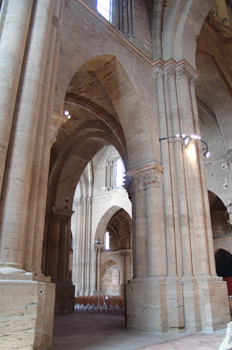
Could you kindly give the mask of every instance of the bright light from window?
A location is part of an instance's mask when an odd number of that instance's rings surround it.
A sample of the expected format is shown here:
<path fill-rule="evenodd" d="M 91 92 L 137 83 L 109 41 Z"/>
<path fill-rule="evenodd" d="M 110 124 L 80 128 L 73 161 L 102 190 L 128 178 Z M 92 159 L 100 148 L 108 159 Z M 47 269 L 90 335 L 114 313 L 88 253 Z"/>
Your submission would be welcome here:
<path fill-rule="evenodd" d="M 105 237 L 105 249 L 108 250 L 110 249 L 110 239 L 109 232 L 106 232 Z"/>
<path fill-rule="evenodd" d="M 103 17 L 109 21 L 111 20 L 111 0 L 98 0 L 97 3 L 97 10 Z"/>
<path fill-rule="evenodd" d="M 116 177 L 116 187 L 121 187 L 123 183 L 123 181 L 124 169 L 123 164 L 121 159 L 118 159 L 115 166 L 116 174 L 115 173 Z"/>

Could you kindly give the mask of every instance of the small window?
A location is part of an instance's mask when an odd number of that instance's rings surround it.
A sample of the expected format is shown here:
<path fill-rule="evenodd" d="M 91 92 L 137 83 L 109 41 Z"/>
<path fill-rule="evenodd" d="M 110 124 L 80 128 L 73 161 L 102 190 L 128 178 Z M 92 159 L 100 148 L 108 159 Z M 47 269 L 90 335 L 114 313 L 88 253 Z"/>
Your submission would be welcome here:
<path fill-rule="evenodd" d="M 112 17 L 111 0 L 98 0 L 97 3 L 97 11 L 106 19 L 111 22 L 112 21 Z"/>
<path fill-rule="evenodd" d="M 108 250 L 110 249 L 110 237 L 109 232 L 106 232 L 105 237 L 105 249 Z"/>

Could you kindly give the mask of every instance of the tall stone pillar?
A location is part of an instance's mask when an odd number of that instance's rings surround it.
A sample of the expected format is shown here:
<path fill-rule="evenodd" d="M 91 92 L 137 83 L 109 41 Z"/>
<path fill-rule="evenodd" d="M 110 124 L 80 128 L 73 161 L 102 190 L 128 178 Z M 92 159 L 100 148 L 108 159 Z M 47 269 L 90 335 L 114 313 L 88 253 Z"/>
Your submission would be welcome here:
<path fill-rule="evenodd" d="M 6 334 L 2 332 L 0 342 L 6 350 L 16 344 L 21 347 L 40 348 L 51 348 L 54 307 L 55 285 L 48 279 L 36 281 L 32 273 L 32 266 L 26 269 L 24 260 L 26 232 L 28 221 L 29 195 L 32 185 L 33 162 L 36 155 L 36 137 L 38 130 L 40 110 L 42 103 L 42 91 L 46 90 L 44 85 L 48 56 L 48 49 L 51 33 L 54 5 L 55 0 L 44 0 L 32 1 L 22 0 L 16 1 L 10 0 L 4 2 L 5 18 L 3 28 L 1 28 L 0 59 L 1 92 L 0 103 L 1 107 L 0 140 L 0 189 L 2 187 L 0 211 L 1 230 L 0 235 L 0 284 L 2 299 L 5 306 L 4 322 L 10 326 Z M 15 315 L 15 300 L 20 300 L 20 305 L 17 306 L 19 312 Z M 28 326 L 25 330 L 25 320 L 22 315 L 26 317 Z M 2 185 L 3 170 L 4 172 L 4 180 Z M 36 170 L 40 174 L 40 167 Z M 41 246 L 36 248 L 41 251 Z M 14 321 L 11 320 L 14 313 Z M 34 231 L 29 234 L 35 235 Z"/>
<path fill-rule="evenodd" d="M 97 287 L 96 283 L 97 281 L 97 250 L 97 246 L 96 244 L 92 244 L 91 247 L 91 295 L 94 295 L 96 291 Z"/>
<path fill-rule="evenodd" d="M 74 287 L 72 283 L 69 279 L 69 258 L 71 246 L 70 234 L 70 223 L 73 212 L 67 209 L 52 207 L 52 214 L 50 218 L 49 231 L 47 235 L 48 239 L 47 266 L 46 273 L 51 276 L 52 282 L 56 282 L 56 289 L 55 312 L 56 314 L 60 314 L 73 312 L 74 308 Z"/>
<path fill-rule="evenodd" d="M 0 42 L 0 85 L 1 89 L 0 100 L 0 197 L 7 153 L 13 117 L 14 110 L 22 65 L 24 54 L 31 16 L 33 2 L 31 1 L 20 0 L 16 2 L 13 0 L 9 0 L 8 4 Z"/>
<path fill-rule="evenodd" d="M 97 247 L 97 292 L 100 292 L 101 290 L 101 255 L 104 248 L 104 245 L 101 245 L 100 244 L 96 245 Z"/>
<path fill-rule="evenodd" d="M 74 208 L 75 212 L 72 219 L 71 224 L 74 242 L 73 251 L 73 283 L 75 286 L 75 296 L 77 296 L 81 295 L 81 265 L 82 243 L 82 236 L 81 234 L 82 220 L 78 219 L 82 217 L 81 214 L 82 205 L 80 204 L 83 202 L 78 200 L 74 202 Z"/>
<path fill-rule="evenodd" d="M 143 176 L 145 188 L 146 198 L 146 206 L 147 228 L 147 248 L 148 270 L 148 276 L 156 279 L 160 277 L 163 278 L 164 274 L 164 261 L 165 253 L 164 246 L 161 233 L 162 221 L 163 218 L 161 209 L 162 205 L 161 198 L 161 192 L 160 190 L 161 186 L 160 179 L 163 167 L 157 164 L 145 171 Z"/>
<path fill-rule="evenodd" d="M 126 178 L 126 182 L 125 186 L 128 192 L 132 202 L 132 216 L 134 219 L 132 222 L 132 227 L 133 261 L 133 277 L 136 278 L 143 277 L 147 276 L 147 255 L 146 257 L 147 249 L 147 245 L 146 222 L 146 200 L 144 188 L 143 177 L 138 171 L 137 173 L 128 173 Z"/>
<path fill-rule="evenodd" d="M 132 276 L 131 273 L 131 260 L 130 262 L 131 251 L 130 249 L 120 250 L 120 255 L 122 258 L 122 271 L 123 275 L 121 280 L 120 278 L 121 287 L 120 285 L 120 293 L 123 297 L 125 294 L 125 288 L 128 280 L 130 280 Z"/>
<path fill-rule="evenodd" d="M 61 24 L 62 20 L 61 12 L 63 4 L 61 4 L 61 0 L 56 0 L 54 8 L 52 25 L 45 74 L 42 96 L 41 97 L 41 106 L 38 124 L 38 129 L 36 139 L 36 156 L 33 161 L 32 176 L 32 183 L 30 191 L 29 202 L 28 207 L 27 226 L 24 257 L 24 267 L 26 271 L 33 271 L 35 278 L 39 279 L 44 278 L 41 273 L 41 264 L 44 220 L 47 185 L 45 189 L 41 186 L 40 182 L 46 180 L 48 176 L 49 161 L 50 149 L 47 149 L 47 145 L 51 138 L 46 134 L 46 130 L 50 130 L 53 125 L 54 119 L 56 119 L 56 127 L 60 126 L 69 119 L 63 117 L 61 121 L 61 116 L 56 116 L 52 113 L 53 103 L 53 99 L 55 88 L 55 81 L 57 66 L 58 55 L 57 53 L 60 47 L 58 32 L 58 26 Z M 43 170 L 45 164 L 46 170 L 45 176 Z M 47 155 L 43 157 L 43 156 L 47 151 Z"/>
<path fill-rule="evenodd" d="M 177 195 L 175 190 L 176 176 L 175 172 L 171 172 L 171 164 L 175 162 L 174 151 L 169 142 L 164 141 L 161 145 L 161 157 L 163 164 L 168 164 L 164 167 L 163 174 L 163 195 L 165 199 L 164 202 L 164 210 L 165 226 L 167 250 L 168 257 L 167 264 L 167 275 L 172 278 L 177 275 L 177 263 L 180 269 L 182 268 L 181 259 L 177 259 L 180 254 L 181 244 L 175 244 L 180 241 L 180 233 L 178 230 L 179 225 L 176 213 L 178 209 L 177 200 Z M 157 94 L 159 115 L 160 137 L 164 137 L 168 134 L 168 130 L 170 127 L 167 116 L 167 111 L 168 101 L 165 92 L 165 72 L 162 64 L 156 65 L 155 73 L 157 88 Z"/>
<path fill-rule="evenodd" d="M 211 227 L 209 220 L 210 216 L 207 198 L 207 188 L 205 176 L 201 141 L 192 139 L 189 145 L 185 146 L 182 138 L 175 135 L 200 135 L 200 131 L 194 86 L 198 73 L 184 61 L 178 63 L 173 60 L 166 62 L 158 60 L 155 66 L 155 75 L 157 88 L 160 130 L 160 140 L 162 163 L 164 170 L 163 182 L 164 190 L 164 211 L 167 249 L 167 267 L 166 289 L 168 313 L 168 327 L 182 327 L 193 330 L 214 330 L 224 327 L 219 318 L 227 322 L 229 318 L 228 300 L 225 283 L 215 275 L 215 267 L 213 256 L 213 247 Z M 174 294 L 183 306 L 181 314 L 174 310 L 169 301 Z M 176 255 L 176 275 L 170 264 L 175 262 Z M 220 316 L 218 319 L 216 308 L 220 309 Z M 173 282 L 169 279 L 172 274 Z"/>
<path fill-rule="evenodd" d="M 50 275 L 53 282 L 57 282 L 58 280 L 58 273 L 59 251 L 60 232 L 60 228 L 62 217 L 62 216 L 54 210 L 56 209 L 54 207 L 53 210 L 50 220 L 49 227 L 49 232 L 47 236 L 48 238 L 47 262 L 46 272 L 49 277 Z"/>
<path fill-rule="evenodd" d="M 52 15 L 54 0 L 40 0 L 34 3 L 32 24 L 33 28 L 30 34 L 30 39 L 27 44 L 27 52 L 23 67 L 24 74 L 21 79 L 14 112 L 14 118 L 11 135 L 11 141 L 8 151 L 7 163 L 5 171 L 5 181 L 2 193 L 2 197 L 0 211 L 2 217 L 1 234 L 1 245 L 0 256 L 1 264 L 0 273 L 4 273 L 6 268 L 12 272 L 19 272 L 23 275 L 24 253 L 24 246 L 27 219 L 28 199 L 31 183 L 32 168 L 36 142 L 36 136 L 42 91 L 44 80 L 45 68 L 47 60 L 48 46 L 50 35 Z"/>
<path fill-rule="evenodd" d="M 137 208 L 141 208 L 137 218 L 135 217 L 133 228 L 133 238 L 132 249 L 135 256 L 134 261 L 134 271 L 140 271 L 140 267 L 136 265 L 145 264 L 142 260 L 146 260 L 146 270 L 143 268 L 143 275 L 134 274 L 133 278 L 129 282 L 126 287 L 126 295 L 127 327 L 135 330 L 150 331 L 167 331 L 169 327 L 172 328 L 173 319 L 175 319 L 175 328 L 183 328 L 183 306 L 181 305 L 180 298 L 182 291 L 182 286 L 174 284 L 173 288 L 166 284 L 165 278 L 166 264 L 166 243 L 162 236 L 163 218 L 162 207 L 162 179 L 161 179 L 163 168 L 160 164 L 154 163 L 132 171 L 127 172 L 126 182 L 125 186 L 132 200 L 133 210 L 137 212 Z M 168 304 L 168 295 L 172 296 L 172 303 Z M 139 244 L 141 237 L 144 244 Z M 172 306 L 172 313 L 168 310 Z M 139 191 L 139 195 L 135 194 Z"/>

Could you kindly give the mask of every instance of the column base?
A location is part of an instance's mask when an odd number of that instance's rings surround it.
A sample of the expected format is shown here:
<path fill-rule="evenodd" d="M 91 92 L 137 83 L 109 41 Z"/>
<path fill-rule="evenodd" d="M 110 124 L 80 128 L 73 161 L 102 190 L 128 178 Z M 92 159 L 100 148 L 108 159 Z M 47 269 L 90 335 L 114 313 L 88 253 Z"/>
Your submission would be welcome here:
<path fill-rule="evenodd" d="M 0 348 L 6 350 L 14 348 L 21 349 L 52 349 L 53 316 L 54 312 L 55 285 L 50 283 L 43 283 L 34 281 L 10 280 L 0 280 L 0 321 L 2 326 L 0 338 Z"/>
<path fill-rule="evenodd" d="M 144 279 L 144 283 L 136 283 L 134 281 L 126 286 L 126 298 L 127 328 L 129 328 L 137 331 L 152 332 L 167 332 L 170 330 L 183 331 L 184 327 L 184 315 L 183 302 L 182 285 L 178 283 L 155 283 L 149 282 Z"/>
<path fill-rule="evenodd" d="M 198 281 L 196 282 L 184 282 L 183 287 L 184 299 L 185 321 L 186 329 L 190 331 L 198 331 L 213 332 L 227 327 L 227 323 L 231 321 L 227 287 L 227 283 L 217 278 L 213 279 L 209 279 L 205 282 Z"/>
<path fill-rule="evenodd" d="M 33 273 L 31 272 L 27 272 L 21 268 L 21 265 L 17 266 L 14 266 L 6 264 L 1 264 L 0 267 L 0 280 L 33 280 Z"/>
<path fill-rule="evenodd" d="M 127 327 L 136 331 L 153 332 L 168 332 L 173 331 L 177 332 L 188 331 L 196 332 L 201 331 L 212 332 L 217 330 L 226 328 L 227 324 L 230 320 L 230 313 L 226 282 L 216 278 L 214 279 L 208 278 L 208 281 L 203 282 L 191 277 L 192 278 L 177 281 L 167 278 L 165 282 L 150 282 L 149 278 L 138 279 L 133 279 L 126 287 L 126 313 Z"/>

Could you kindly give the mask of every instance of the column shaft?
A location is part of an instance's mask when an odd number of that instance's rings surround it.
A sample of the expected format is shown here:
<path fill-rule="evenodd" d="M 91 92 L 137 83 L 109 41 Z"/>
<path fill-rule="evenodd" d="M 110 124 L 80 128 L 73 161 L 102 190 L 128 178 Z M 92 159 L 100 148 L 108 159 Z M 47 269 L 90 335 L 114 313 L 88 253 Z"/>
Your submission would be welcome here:
<path fill-rule="evenodd" d="M 47 256 L 48 266 L 48 273 L 51 277 L 52 281 L 57 281 L 58 279 L 58 271 L 59 251 L 59 245 L 60 227 L 61 217 L 54 215 L 56 216 L 52 216 L 50 225 L 49 234 L 49 239 Z"/>
<path fill-rule="evenodd" d="M 172 150 L 171 148 L 172 144 L 169 144 L 168 140 L 161 140 L 161 154 L 162 164 L 164 165 L 163 178 L 164 207 L 165 225 L 166 236 L 167 256 L 168 256 L 167 263 L 167 272 L 170 276 L 176 275 L 177 271 L 176 272 L 177 266 L 176 260 L 175 239 L 174 213 L 172 193 L 173 189 L 173 185 L 171 175 L 171 163 L 170 154 Z M 155 71 L 156 81 L 159 113 L 159 117 L 160 133 L 161 138 L 169 135 L 171 131 L 168 129 L 167 114 L 167 110 L 165 98 L 164 72 L 163 68 L 159 67 Z"/>
<path fill-rule="evenodd" d="M 127 173 L 126 183 L 125 186 L 131 198 L 132 202 L 132 216 L 134 219 L 132 222 L 132 236 L 133 258 L 133 276 L 134 278 L 147 276 L 147 248 L 146 213 L 146 201 L 143 180 L 141 174 L 132 171 Z"/>
<path fill-rule="evenodd" d="M 215 258 L 214 255 L 213 239 L 211 223 L 211 218 L 209 204 L 209 200 L 207 188 L 207 184 L 205 170 L 204 158 L 202 154 L 201 145 L 201 144 L 198 145 L 199 151 L 199 160 L 200 174 L 202 185 L 202 191 L 204 206 L 205 216 L 204 214 L 205 220 L 205 227 L 207 244 L 209 259 L 209 264 L 210 274 L 214 276 L 216 276 Z M 195 79 L 191 81 L 190 82 L 190 91 L 192 102 L 194 117 L 196 132 L 199 135 L 201 135 L 200 130 L 199 120 L 197 106 L 195 88 Z"/>
<path fill-rule="evenodd" d="M 187 176 L 189 184 L 188 188 L 189 190 L 188 194 L 190 215 L 192 224 L 192 252 L 195 258 L 196 270 L 197 275 L 209 275 L 209 258 L 207 248 L 205 226 L 205 212 L 203 202 L 201 176 L 199 166 L 199 157 L 196 144 L 191 142 L 185 151 L 186 155 L 185 159 L 186 165 Z M 181 66 L 178 79 L 180 103 L 182 118 L 182 123 L 186 134 L 190 135 L 196 133 L 195 124 L 194 122 L 191 101 L 190 89 L 188 76 Z"/>
<path fill-rule="evenodd" d="M 28 43 L 26 59 L 23 68 L 24 73 L 20 85 L 14 116 L 14 120 L 11 137 L 12 141 L 9 148 L 7 166 L 7 181 L 4 186 L 2 205 L 2 214 L 1 255 L 1 260 L 6 264 L 22 267 L 24 253 L 23 248 L 24 244 L 27 215 L 28 197 L 31 184 L 31 178 L 33 161 L 36 143 L 35 143 L 43 82 L 47 57 L 50 30 L 51 26 L 51 18 L 53 6 L 53 0 L 39 0 L 34 3 L 33 24 L 33 30 L 31 30 L 30 41 Z"/>
<path fill-rule="evenodd" d="M 101 289 L 100 290 L 101 286 L 101 251 L 100 247 L 97 251 L 97 291 L 100 291 Z"/>
<path fill-rule="evenodd" d="M 27 38 L 33 3 L 32 1 L 18 0 L 19 1 L 9 0 L 5 19 L 0 42 L 0 85 L 1 89 L 0 102 L 0 196 L 1 194 L 2 184 L 9 141 L 17 93 L 20 76 Z"/>
<path fill-rule="evenodd" d="M 97 250 L 94 244 L 92 244 L 91 249 L 91 262 L 92 270 L 91 268 L 92 273 L 91 277 L 91 293 L 94 294 L 95 290 L 96 292 L 97 270 L 97 258 L 96 260 L 97 254 Z"/>
<path fill-rule="evenodd" d="M 160 182 L 156 174 L 154 169 L 153 169 L 146 173 L 145 177 L 146 195 L 146 204 L 147 226 L 147 245 L 148 267 L 148 276 L 163 276 L 163 247 L 161 233 L 161 219 L 162 221 L 161 213 Z"/>
<path fill-rule="evenodd" d="M 36 156 L 34 160 L 32 175 L 32 183 L 28 206 L 29 208 L 25 249 L 24 266 L 27 271 L 31 271 L 34 270 L 37 274 L 41 274 L 41 250 L 43 230 L 41 226 L 40 231 L 36 231 L 36 221 L 38 220 L 44 222 L 42 214 L 44 214 L 45 207 L 43 207 L 43 212 L 40 214 L 40 203 L 46 197 L 44 191 L 39 191 L 40 183 L 42 159 L 44 144 L 45 129 L 48 118 L 50 122 L 49 116 L 52 112 L 49 99 L 53 101 L 53 98 L 55 85 L 54 72 L 56 75 L 56 69 L 53 71 L 54 57 L 56 50 L 56 46 L 61 46 L 56 41 L 57 34 L 58 20 L 57 16 L 59 16 L 60 4 L 60 0 L 56 1 L 56 2 L 56 7 L 54 11 L 53 23 L 49 45 L 48 59 L 46 69 L 45 77 L 42 100 L 42 105 L 38 125 L 36 148 Z M 39 217 L 38 218 L 37 211 L 40 215 Z"/>
<path fill-rule="evenodd" d="M 134 277 L 143 277 L 147 275 L 147 244 L 146 221 L 146 216 L 145 209 L 146 211 L 145 194 L 145 190 L 137 190 L 134 195 L 135 199 L 135 217 L 134 215 L 135 221 L 136 231 L 133 237 L 134 237 L 133 246 L 135 250 L 134 254 L 135 258 Z"/>
<path fill-rule="evenodd" d="M 68 224 L 66 219 L 63 219 L 61 222 L 60 228 L 59 241 L 59 249 L 58 268 L 58 278 L 57 278 L 59 282 L 65 282 L 66 280 L 66 269 L 67 259 L 66 259 L 68 252 L 67 246 L 68 234 Z"/>
<path fill-rule="evenodd" d="M 174 145 L 172 163 L 173 192 L 174 209 L 175 213 L 176 238 L 178 241 L 176 245 L 178 252 L 177 256 L 183 256 L 183 261 L 178 260 L 179 271 L 180 275 L 193 275 L 193 267 L 191 251 L 190 228 L 188 213 L 188 206 L 186 189 L 183 154 L 183 146 L 179 140 L 175 140 Z M 173 135 L 180 134 L 181 130 L 178 107 L 177 93 L 175 77 L 175 73 L 171 72 L 167 68 L 168 80 L 168 84 L 172 117 L 172 129 Z M 170 67 L 172 71 L 174 67 Z"/>

